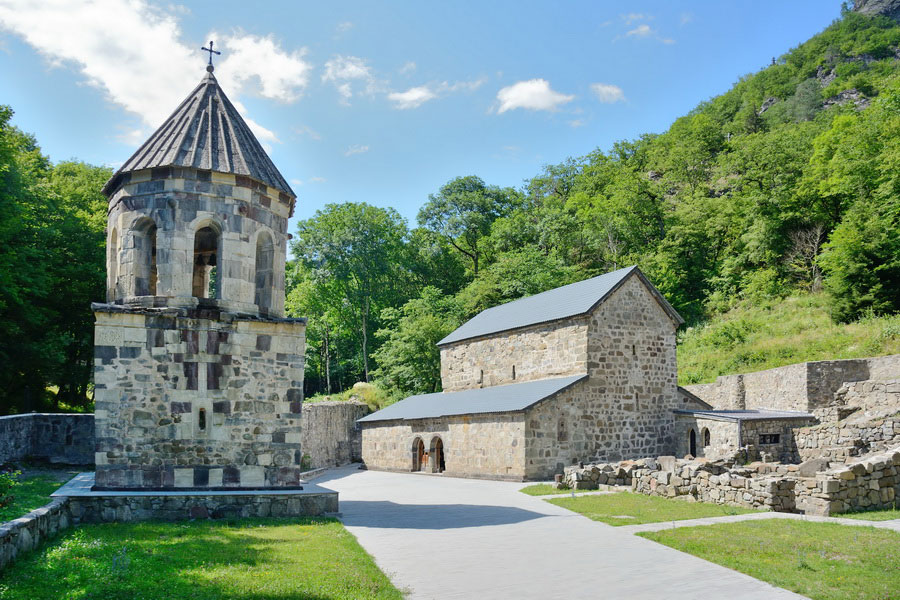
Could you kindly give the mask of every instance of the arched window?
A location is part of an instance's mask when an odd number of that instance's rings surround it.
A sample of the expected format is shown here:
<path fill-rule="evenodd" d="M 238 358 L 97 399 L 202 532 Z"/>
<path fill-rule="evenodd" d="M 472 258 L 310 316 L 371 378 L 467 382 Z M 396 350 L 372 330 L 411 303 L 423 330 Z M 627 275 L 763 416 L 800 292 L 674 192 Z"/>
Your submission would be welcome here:
<path fill-rule="evenodd" d="M 271 310 L 274 284 L 274 273 L 273 269 L 274 257 L 274 245 L 271 237 L 267 232 L 263 232 L 258 236 L 256 245 L 255 298 L 254 302 L 258 306 L 260 313 L 266 314 Z"/>
<path fill-rule="evenodd" d="M 108 246 L 108 286 L 107 301 L 112 302 L 118 298 L 118 291 L 117 287 L 118 281 L 118 264 L 119 260 L 118 235 L 117 230 L 114 228 L 111 233 Z"/>
<path fill-rule="evenodd" d="M 703 447 L 709 447 L 711 444 L 711 436 L 710 432 L 708 428 L 703 428 L 702 432 L 701 432 Z"/>
<path fill-rule="evenodd" d="M 200 408 L 198 412 L 198 427 L 200 431 L 204 431 L 206 428 L 206 412 L 205 408 Z"/>
<path fill-rule="evenodd" d="M 157 266 L 156 261 L 157 247 L 157 228 L 153 220 L 147 217 L 142 217 L 135 222 L 132 231 L 132 239 L 133 283 L 132 296 L 155 296 L 157 291 Z"/>
<path fill-rule="evenodd" d="M 697 438 L 695 430 L 691 427 L 689 434 L 689 454 L 694 457 L 698 456 L 697 455 Z"/>
<path fill-rule="evenodd" d="M 218 231 L 211 226 L 206 226 L 199 229 L 195 234 L 194 247 L 192 293 L 195 298 L 219 298 L 221 293 L 221 273 L 216 269 L 219 265 L 219 250 L 220 236 Z"/>
<path fill-rule="evenodd" d="M 412 471 L 419 471 L 423 469 L 426 461 L 425 452 L 425 446 L 423 440 L 417 436 L 413 441 L 412 454 Z"/>
<path fill-rule="evenodd" d="M 431 472 L 438 473 L 444 472 L 445 468 L 444 449 L 442 440 L 439 436 L 435 436 L 431 442 L 429 456 L 431 463 Z"/>

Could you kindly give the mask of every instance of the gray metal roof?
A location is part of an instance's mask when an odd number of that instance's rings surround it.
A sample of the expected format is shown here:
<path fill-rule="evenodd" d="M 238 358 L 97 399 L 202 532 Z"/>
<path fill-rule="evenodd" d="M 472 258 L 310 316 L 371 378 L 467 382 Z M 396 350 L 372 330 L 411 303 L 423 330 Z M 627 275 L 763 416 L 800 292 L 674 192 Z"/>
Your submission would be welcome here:
<path fill-rule="evenodd" d="M 585 314 L 590 312 L 624 282 L 632 274 L 639 276 L 664 309 L 676 323 L 681 324 L 683 320 L 674 309 L 645 277 L 635 265 L 589 279 L 557 288 L 484 310 L 437 343 L 439 346 L 496 333 Z"/>
<path fill-rule="evenodd" d="M 240 115 L 221 89 L 212 73 L 208 72 L 201 82 L 172 114 L 122 166 L 105 185 L 103 191 L 108 195 L 115 191 L 120 174 L 143 169 L 169 166 L 194 168 L 248 176 L 294 197 L 294 193 Z"/>
<path fill-rule="evenodd" d="M 521 411 L 563 390 L 588 376 L 582 375 L 538 380 L 521 383 L 451 392 L 427 394 L 412 396 L 358 420 L 360 422 L 425 419 L 444 416 Z"/>
<path fill-rule="evenodd" d="M 750 410 L 699 410 L 677 409 L 674 413 L 712 419 L 737 422 L 747 420 L 776 420 L 799 419 L 815 419 L 814 415 L 803 412 L 771 410 L 766 409 Z"/>

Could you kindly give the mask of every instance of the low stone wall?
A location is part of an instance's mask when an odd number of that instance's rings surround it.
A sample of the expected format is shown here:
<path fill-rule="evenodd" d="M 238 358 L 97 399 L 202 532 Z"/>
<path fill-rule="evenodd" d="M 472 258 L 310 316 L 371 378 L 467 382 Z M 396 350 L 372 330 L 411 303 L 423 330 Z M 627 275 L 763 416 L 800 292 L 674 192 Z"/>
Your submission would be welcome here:
<path fill-rule="evenodd" d="M 810 458 L 823 457 L 835 461 L 842 461 L 871 452 L 881 451 L 900 443 L 900 417 L 893 417 L 857 422 L 832 422 L 810 427 L 797 428 L 794 432 L 795 450 L 794 461 L 802 461 Z"/>
<path fill-rule="evenodd" d="M 52 538 L 59 532 L 69 527 L 72 523 L 67 498 L 57 498 L 47 505 L 12 521 L 0 524 L 0 571 L 20 554 L 32 550 L 45 541 Z"/>
<path fill-rule="evenodd" d="M 895 500 L 900 494 L 900 446 L 884 453 L 868 457 L 862 461 L 823 473 L 818 473 L 814 481 L 807 480 L 807 488 L 803 494 L 798 493 L 797 508 L 808 514 L 828 515 L 851 511 L 890 508 L 895 506 Z"/>
<path fill-rule="evenodd" d="M 89 465 L 94 464 L 94 416 L 90 414 L 27 413 L 27 414 L 0 417 L 0 464 L 30 459 L 60 464 Z"/>
<path fill-rule="evenodd" d="M 653 459 L 645 459 L 641 461 L 624 461 L 620 463 L 603 463 L 565 467 L 563 477 L 563 483 L 566 488 L 577 490 L 595 490 L 603 486 L 631 486 L 633 473 L 639 468 L 644 465 L 644 461 Z"/>
<path fill-rule="evenodd" d="M 361 429 L 356 421 L 368 414 L 369 410 L 365 403 L 352 401 L 329 401 L 303 404 L 302 415 L 301 452 L 309 457 L 309 468 L 331 467 L 361 461 L 362 447 Z"/>

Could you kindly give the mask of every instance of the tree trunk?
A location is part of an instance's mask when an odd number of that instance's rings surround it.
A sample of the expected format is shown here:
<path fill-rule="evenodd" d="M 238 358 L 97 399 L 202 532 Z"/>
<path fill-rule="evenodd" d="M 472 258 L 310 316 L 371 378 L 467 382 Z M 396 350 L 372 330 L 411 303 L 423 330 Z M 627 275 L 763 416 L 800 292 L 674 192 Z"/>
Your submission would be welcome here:
<path fill-rule="evenodd" d="M 368 384 L 369 380 L 369 373 L 367 351 L 367 321 L 369 310 L 369 300 L 367 297 L 364 302 L 361 323 L 361 331 L 362 335 L 361 346 L 365 380 Z"/>

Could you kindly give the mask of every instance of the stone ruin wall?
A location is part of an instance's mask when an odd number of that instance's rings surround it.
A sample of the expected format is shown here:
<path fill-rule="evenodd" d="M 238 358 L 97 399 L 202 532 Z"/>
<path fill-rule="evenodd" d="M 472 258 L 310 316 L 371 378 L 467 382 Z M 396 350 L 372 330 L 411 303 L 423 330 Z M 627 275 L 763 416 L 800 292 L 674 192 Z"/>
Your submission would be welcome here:
<path fill-rule="evenodd" d="M 500 413 L 453 416 L 420 420 L 362 423 L 362 453 L 364 464 L 368 469 L 404 472 L 412 471 L 414 442 L 418 437 L 423 441 L 428 452 L 435 437 L 439 437 L 443 444 L 445 459 L 446 475 L 453 476 L 481 478 L 486 477 L 519 481 L 526 479 L 525 460 L 525 417 L 523 413 Z"/>
<path fill-rule="evenodd" d="M 587 317 L 576 317 L 547 324 L 542 324 L 509 332 L 501 332 L 490 337 L 464 341 L 440 347 L 442 387 L 445 392 L 477 388 L 585 373 L 587 369 Z"/>
<path fill-rule="evenodd" d="M 803 461 L 811 458 L 822 457 L 837 461 L 843 461 L 871 452 L 883 450 L 900 443 L 900 416 L 853 423 L 825 423 L 811 427 L 797 428 L 794 433 L 796 442 L 794 461 Z"/>
<path fill-rule="evenodd" d="M 217 312 L 210 314 L 173 309 L 139 311 L 117 310 L 99 304 L 95 334 L 96 485 L 109 488 L 274 487 L 298 485 L 301 468 L 301 413 L 304 363 L 305 323 L 301 321 L 269 320 L 239 320 Z"/>
<path fill-rule="evenodd" d="M 365 403 L 349 401 L 327 401 L 323 402 L 304 403 L 302 413 L 301 451 L 305 457 L 309 457 L 309 467 L 314 468 L 333 467 L 361 461 L 362 451 L 362 439 L 360 426 L 355 422 L 369 413 L 369 408 Z"/>
<path fill-rule="evenodd" d="M 33 460 L 58 464 L 81 465 L 92 465 L 94 461 L 94 419 L 92 414 L 65 414 L 30 413 L 26 414 L 0 417 L 0 465 L 7 463 L 17 463 L 23 460 Z"/>

